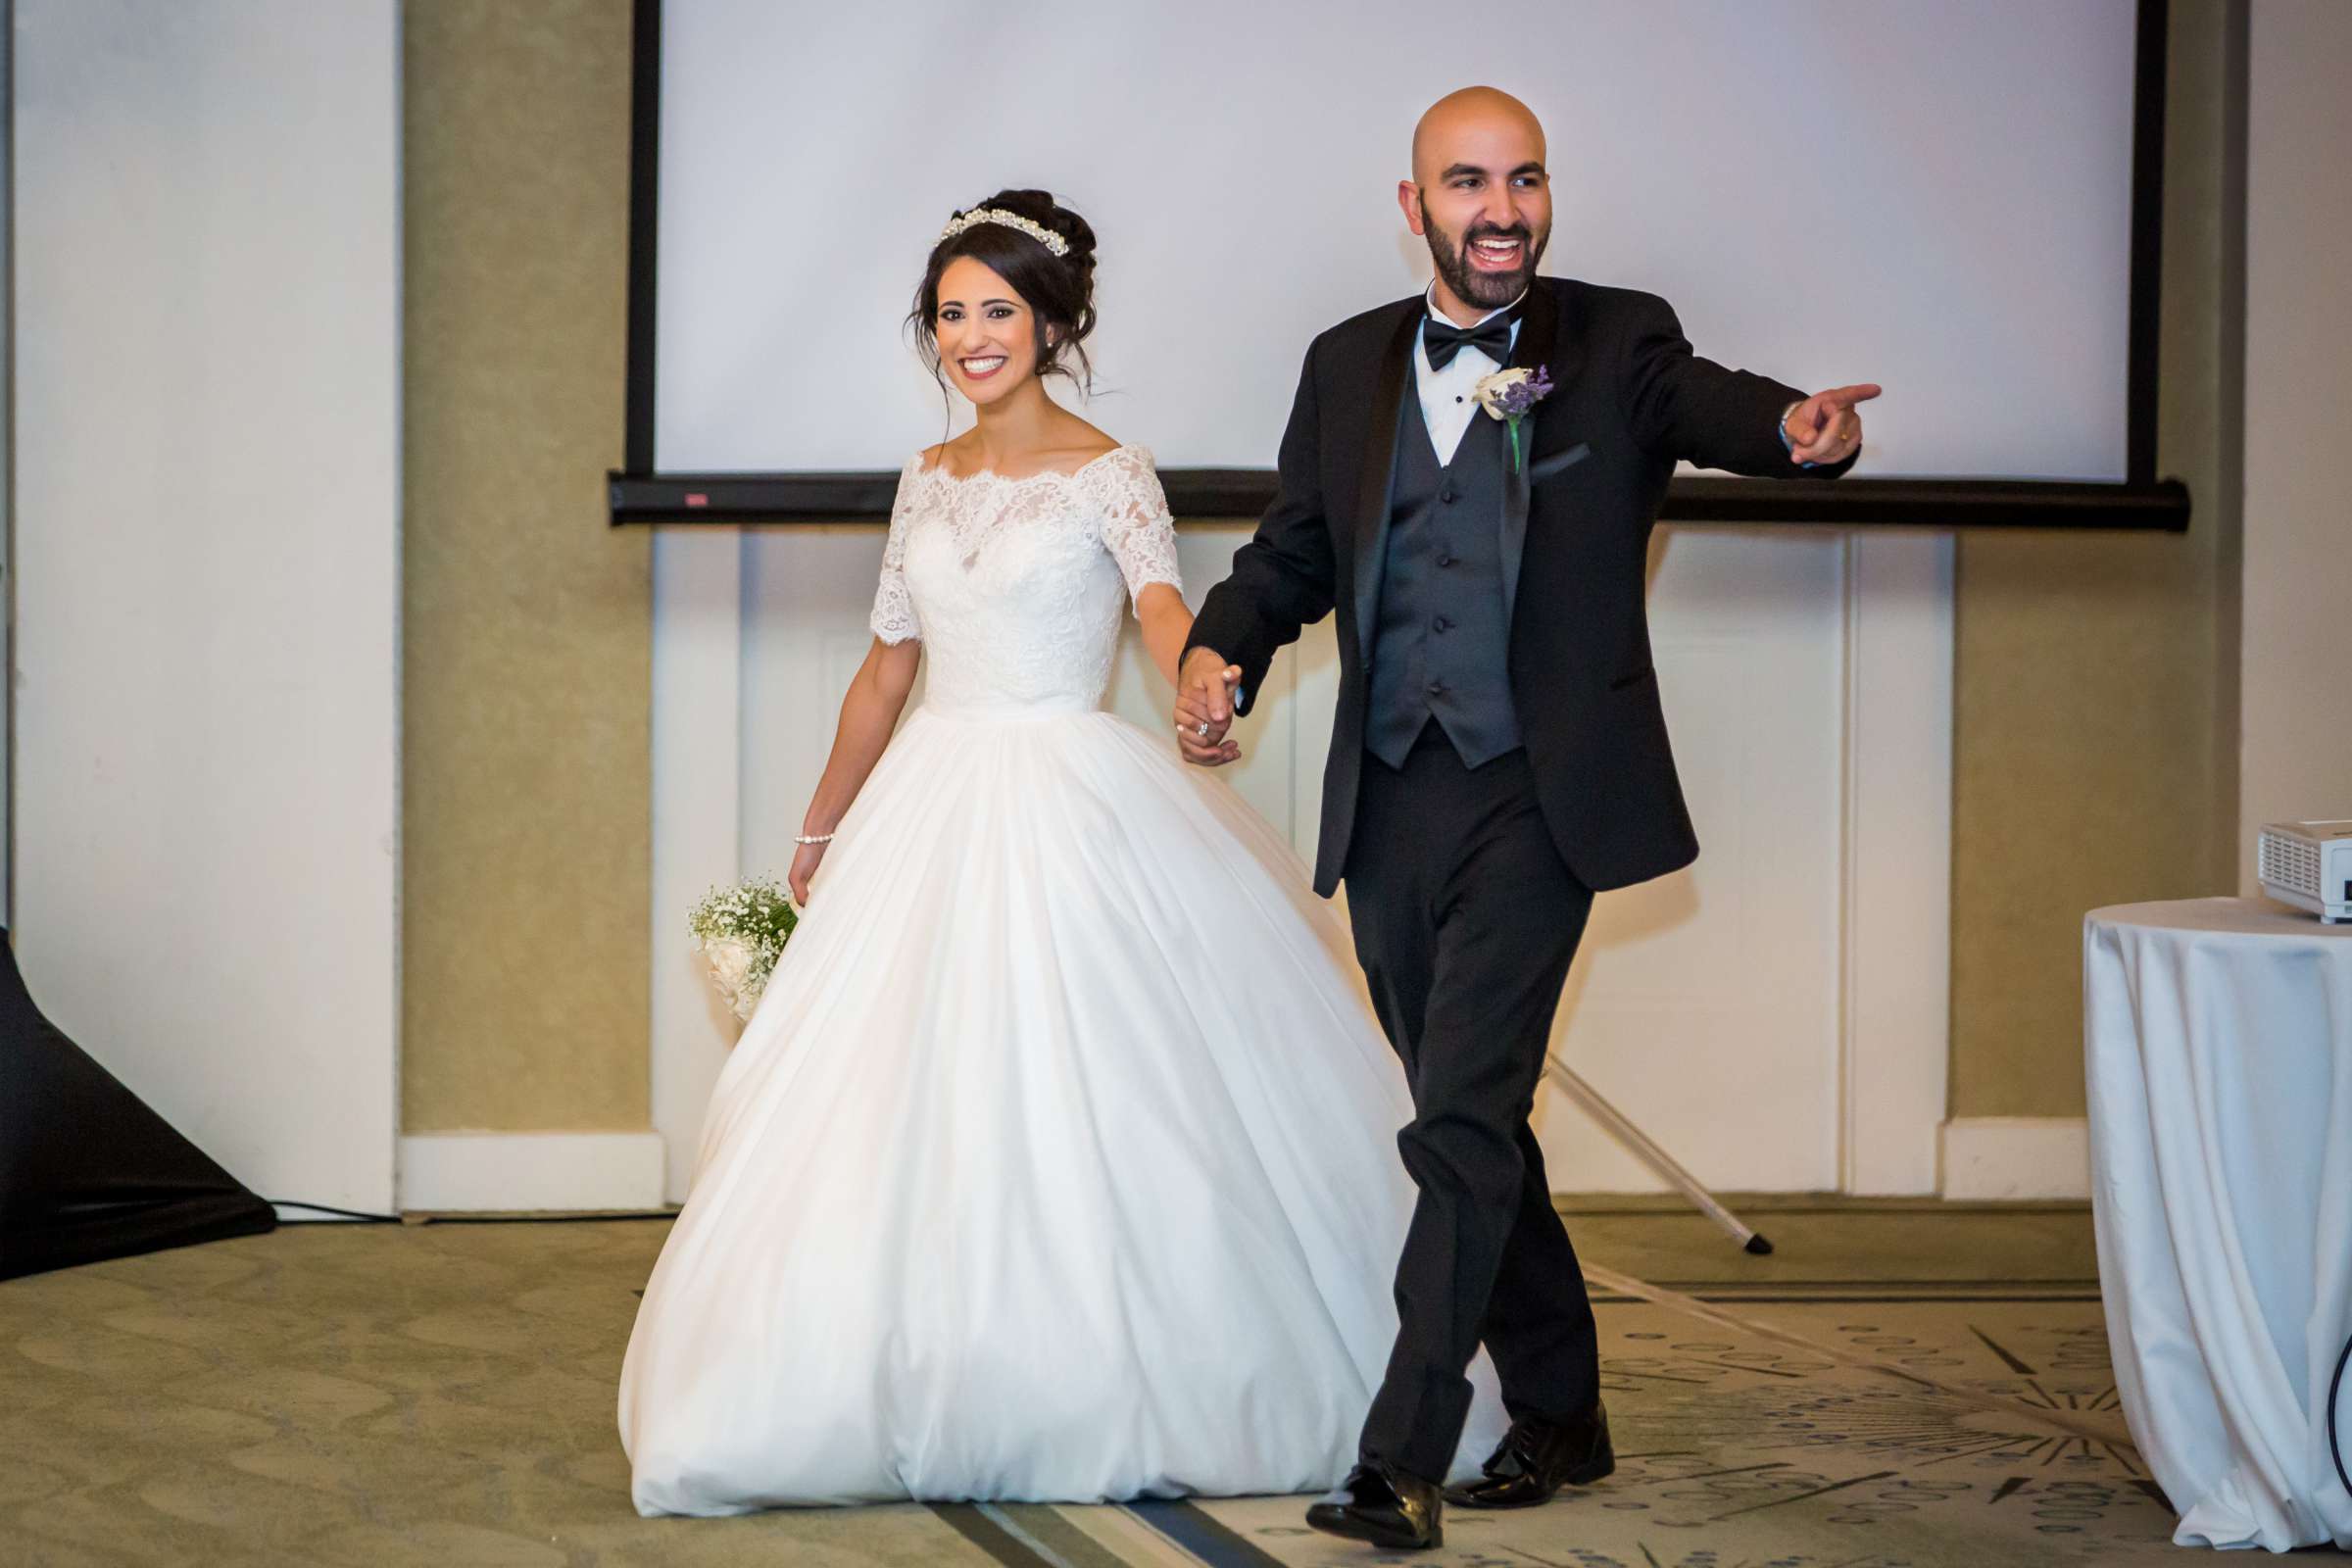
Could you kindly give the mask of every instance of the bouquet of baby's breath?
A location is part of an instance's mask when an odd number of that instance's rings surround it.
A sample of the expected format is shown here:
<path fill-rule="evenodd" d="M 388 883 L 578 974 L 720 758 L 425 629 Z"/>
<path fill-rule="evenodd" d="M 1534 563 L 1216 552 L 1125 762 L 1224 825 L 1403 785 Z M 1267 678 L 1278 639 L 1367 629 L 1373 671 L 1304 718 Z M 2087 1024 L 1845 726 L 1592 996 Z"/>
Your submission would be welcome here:
<path fill-rule="evenodd" d="M 688 923 L 706 959 L 714 984 L 737 1017 L 748 1021 L 799 918 L 785 891 L 770 877 L 758 877 L 727 888 L 714 888 L 692 909 Z"/>

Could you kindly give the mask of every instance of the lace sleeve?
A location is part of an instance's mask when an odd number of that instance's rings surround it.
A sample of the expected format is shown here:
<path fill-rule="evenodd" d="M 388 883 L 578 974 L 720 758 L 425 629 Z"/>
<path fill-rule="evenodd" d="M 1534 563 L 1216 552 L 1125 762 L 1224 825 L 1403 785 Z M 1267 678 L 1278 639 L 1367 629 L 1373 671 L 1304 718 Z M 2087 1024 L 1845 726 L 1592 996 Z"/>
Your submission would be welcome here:
<path fill-rule="evenodd" d="M 1122 446 L 1080 472 L 1081 484 L 1099 516 L 1102 542 L 1117 563 L 1133 600 L 1151 583 L 1164 583 L 1182 592 L 1173 520 L 1150 452 Z"/>
<path fill-rule="evenodd" d="M 869 625 L 874 635 L 886 644 L 897 644 L 921 635 L 914 605 L 906 584 L 904 568 L 906 529 L 921 460 L 919 453 L 903 468 L 894 504 Z"/>

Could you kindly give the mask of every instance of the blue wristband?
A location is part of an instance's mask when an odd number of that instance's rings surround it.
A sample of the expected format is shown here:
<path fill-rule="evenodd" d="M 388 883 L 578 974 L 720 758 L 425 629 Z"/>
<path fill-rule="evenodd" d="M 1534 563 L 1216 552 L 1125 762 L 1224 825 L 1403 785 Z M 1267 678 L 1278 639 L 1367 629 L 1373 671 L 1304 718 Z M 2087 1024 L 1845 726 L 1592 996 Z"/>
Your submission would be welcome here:
<path fill-rule="evenodd" d="M 1787 451 L 1793 457 L 1794 445 L 1786 427 L 1787 418 L 1803 401 L 1790 404 L 1785 408 L 1776 427 Z M 1810 469 L 1819 466 L 1813 462 L 1800 460 L 1798 466 L 1803 468 Z"/>

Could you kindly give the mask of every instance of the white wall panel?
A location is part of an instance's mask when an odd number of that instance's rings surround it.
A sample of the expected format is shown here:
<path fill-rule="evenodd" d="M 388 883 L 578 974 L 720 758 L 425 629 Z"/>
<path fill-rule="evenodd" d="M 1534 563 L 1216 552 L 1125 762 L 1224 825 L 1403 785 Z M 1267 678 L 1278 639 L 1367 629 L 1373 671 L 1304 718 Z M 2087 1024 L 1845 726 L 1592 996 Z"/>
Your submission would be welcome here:
<path fill-rule="evenodd" d="M 2335 470 L 2352 417 L 2352 294 L 2342 282 L 2352 246 L 2352 201 L 2344 174 L 2352 141 L 2352 6 L 2308 0 L 2262 0 L 2250 13 L 2248 103 L 2240 795 L 2241 886 L 2255 893 L 2254 837 L 2265 821 L 2352 816 L 2352 683 L 2346 680 L 2345 627 L 2352 618 L 2352 516 Z"/>
<path fill-rule="evenodd" d="M 1932 1192 L 1946 1067 L 1951 574 L 1948 537 L 1864 538 L 1808 530 L 1677 529 L 1662 533 L 1654 558 L 1653 637 L 1678 758 L 1705 851 L 1690 871 L 1602 897 L 1555 1029 L 1554 1050 L 1705 1180 L 1731 1190 Z M 694 969 L 682 928 L 685 906 L 710 883 L 762 872 L 780 876 L 830 746 L 841 697 L 867 645 L 865 621 L 884 530 L 871 526 L 666 532 L 658 546 L 656 652 L 657 1122 L 669 1140 L 671 1197 L 683 1196 L 704 1104 L 736 1028 Z M 1311 860 L 1338 677 L 1329 621 L 1278 657 L 1259 704 L 1238 731 L 1246 754 L 1228 777 Z M 1547 1087 L 1537 1119 L 1555 1190 L 1651 1190 L 1657 1182 Z M 1169 694 L 1129 622 L 1107 705 L 1141 726 L 1163 732 Z M 1178 539 L 1191 600 L 1221 577 L 1247 527 L 1187 526 Z"/>
<path fill-rule="evenodd" d="M 393 0 L 16 0 L 14 14 L 17 738 L 14 846 L 18 954 L 35 998 L 94 1056 L 232 1172 L 267 1195 L 379 1211 L 392 1203 L 395 1125 L 399 530 L 399 30 Z"/>

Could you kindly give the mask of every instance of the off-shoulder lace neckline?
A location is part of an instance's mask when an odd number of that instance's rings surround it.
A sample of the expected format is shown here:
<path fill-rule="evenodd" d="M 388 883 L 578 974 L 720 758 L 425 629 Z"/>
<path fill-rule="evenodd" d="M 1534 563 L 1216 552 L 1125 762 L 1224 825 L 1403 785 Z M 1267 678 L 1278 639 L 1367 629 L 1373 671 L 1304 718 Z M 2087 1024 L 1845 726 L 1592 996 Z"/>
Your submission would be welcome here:
<path fill-rule="evenodd" d="M 1023 475 L 1007 476 L 986 466 L 965 474 L 956 474 L 947 469 L 944 464 L 928 462 L 925 452 L 914 455 L 917 474 L 942 477 L 951 482 L 963 483 L 986 478 L 1011 484 L 1021 484 L 1048 478 L 1076 479 L 1094 467 L 1122 453 L 1141 453 L 1142 449 L 1123 442 L 1098 454 L 1074 469 L 1065 470 L 1047 468 Z"/>

